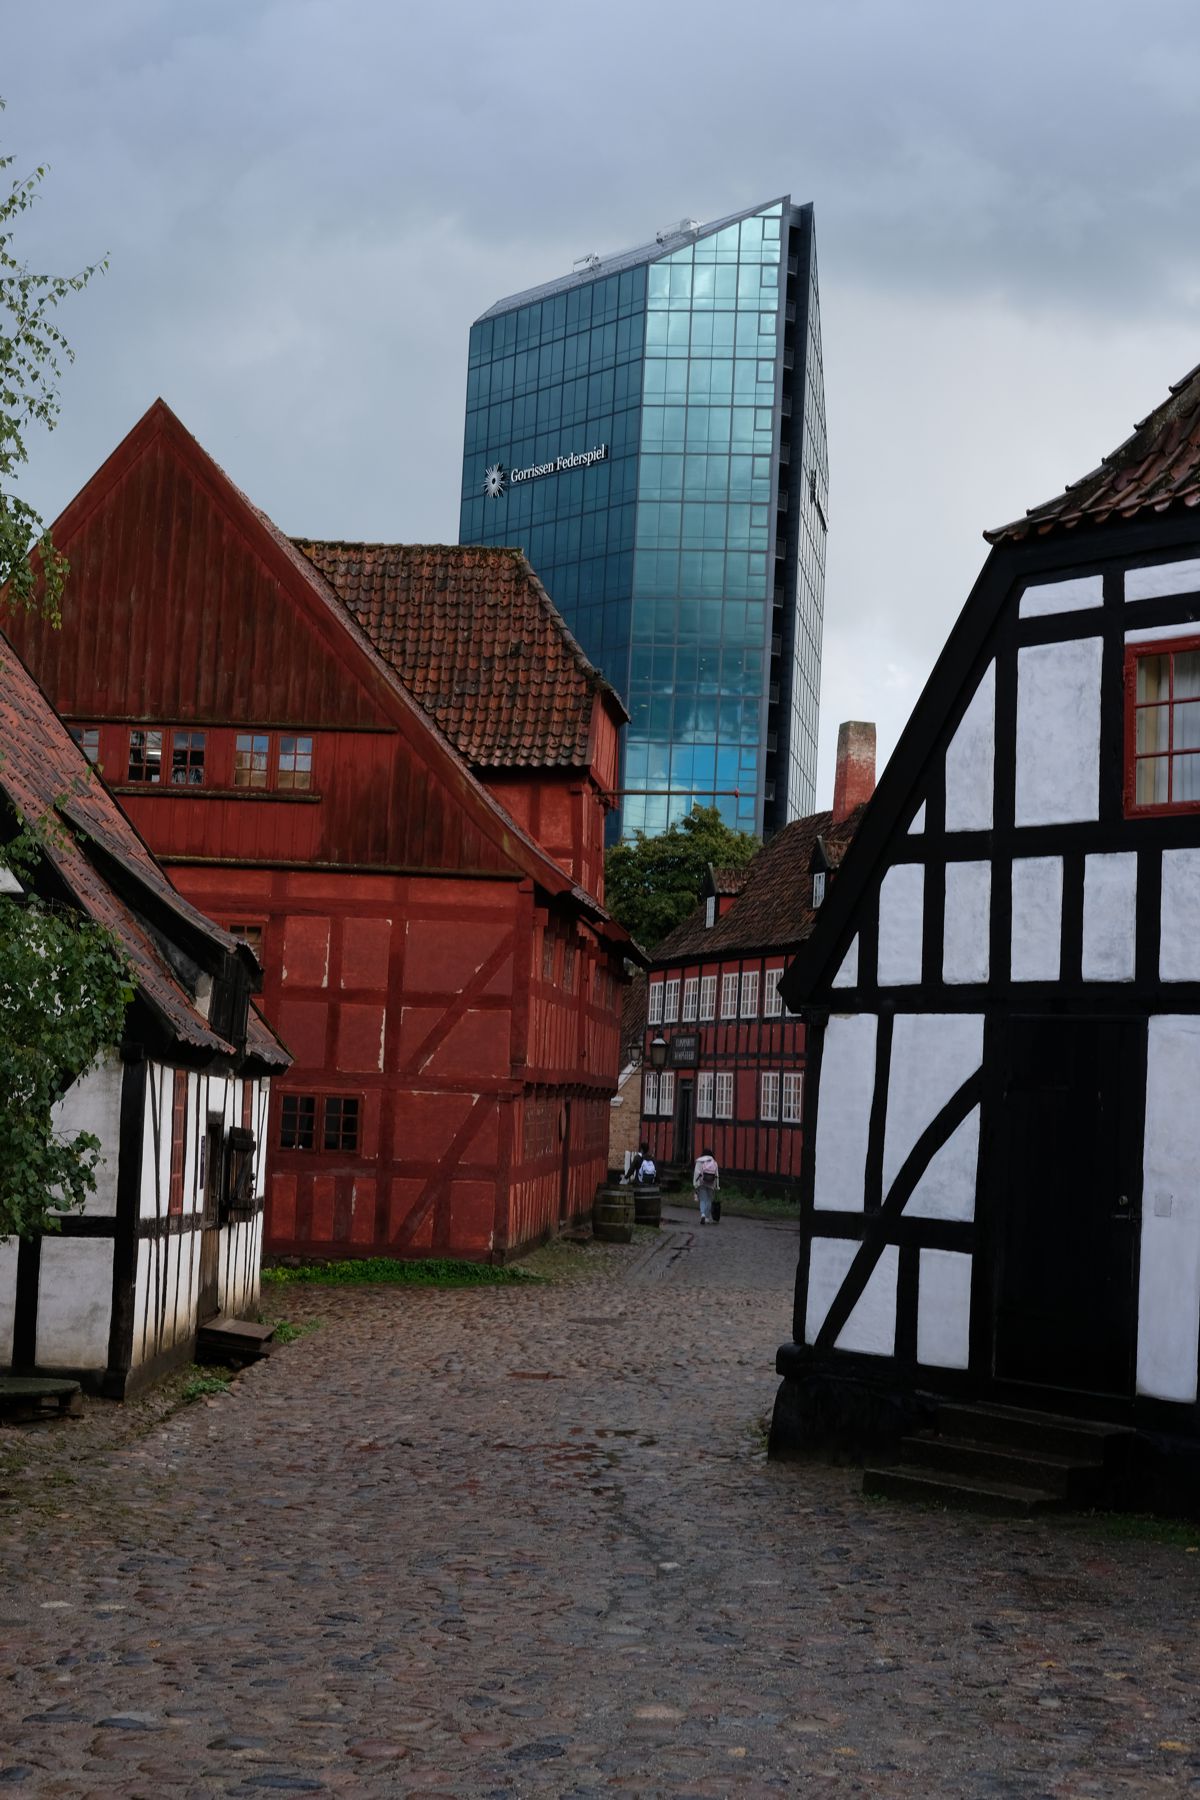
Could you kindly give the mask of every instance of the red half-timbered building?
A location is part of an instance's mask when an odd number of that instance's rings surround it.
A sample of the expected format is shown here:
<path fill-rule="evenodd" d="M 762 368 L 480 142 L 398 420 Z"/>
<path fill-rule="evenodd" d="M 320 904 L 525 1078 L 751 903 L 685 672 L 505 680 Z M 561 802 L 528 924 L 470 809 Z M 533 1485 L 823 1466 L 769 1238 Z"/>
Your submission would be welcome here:
<path fill-rule="evenodd" d="M 833 809 L 788 823 L 743 870 L 710 870 L 707 892 L 699 907 L 654 949 L 649 977 L 642 1079 L 642 1136 L 657 1161 L 687 1170 L 700 1149 L 710 1149 L 726 1175 L 752 1179 L 766 1187 L 789 1185 L 799 1176 L 803 1121 L 805 1026 L 784 1005 L 778 986 L 792 954 L 813 929 L 826 884 L 839 865 L 874 785 L 875 727 L 856 723 L 841 726 Z M 668 1043 L 666 1066 L 655 1070 L 650 1046 L 659 1037 Z"/>
<path fill-rule="evenodd" d="M 263 1007 L 296 1059 L 272 1096 L 266 1246 L 275 1252 L 433 1254 L 500 1258 L 587 1209 L 606 1170 L 608 1104 L 617 1076 L 619 989 L 629 939 L 602 908 L 602 830 L 614 783 L 622 708 L 565 628 L 518 551 L 294 544 L 253 506 L 159 400 L 55 523 L 55 541 L 72 565 L 61 632 L 29 615 L 13 623 L 17 646 L 181 891 L 255 949 L 264 965 Z"/>

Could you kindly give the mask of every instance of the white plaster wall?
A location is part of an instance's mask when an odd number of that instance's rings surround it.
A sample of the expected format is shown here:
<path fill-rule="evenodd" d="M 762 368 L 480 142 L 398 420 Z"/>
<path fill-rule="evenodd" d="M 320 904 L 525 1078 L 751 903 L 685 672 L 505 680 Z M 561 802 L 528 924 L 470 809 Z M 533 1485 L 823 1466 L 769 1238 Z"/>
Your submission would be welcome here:
<path fill-rule="evenodd" d="M 1015 823 L 1022 826 L 1096 819 L 1098 815 L 1102 639 L 1090 638 L 1021 648 L 1018 655 Z"/>
<path fill-rule="evenodd" d="M 112 1240 L 47 1236 L 42 1238 L 35 1355 L 38 1365 L 49 1368 L 103 1369 L 107 1367 L 111 1312 L 114 1245 Z"/>
<path fill-rule="evenodd" d="M 919 1254 L 917 1349 L 917 1362 L 929 1366 L 965 1369 L 969 1366 L 971 1259 L 970 1255 L 922 1247 Z"/>
<path fill-rule="evenodd" d="M 1151 568 L 1127 570 L 1125 577 L 1125 598 L 1127 602 L 1200 590 L 1200 560 L 1192 559 L 1176 561 Z"/>
<path fill-rule="evenodd" d="M 1160 1399 L 1188 1403 L 1197 1399 L 1197 1355 L 1200 1324 L 1200 1104 L 1200 1018 L 1164 1015 L 1149 1020 L 1137 1341 L 1137 1392 Z"/>
<path fill-rule="evenodd" d="M 921 864 L 895 864 L 887 870 L 880 887 L 879 902 L 877 979 L 880 985 L 906 985 L 921 981 L 924 869 Z"/>
<path fill-rule="evenodd" d="M 219 1309 L 235 1316 L 244 1316 L 258 1306 L 260 1289 L 262 1214 L 250 1220 L 232 1223 L 222 1229 L 219 1268 Z"/>
<path fill-rule="evenodd" d="M 1085 859 L 1082 957 L 1082 973 L 1085 980 L 1110 981 L 1131 981 L 1135 974 L 1136 938 L 1137 856 L 1133 853 L 1087 855 Z"/>
<path fill-rule="evenodd" d="M 15 1237 L 0 1244 L 0 1368 L 11 1365 L 15 1317 L 16 1279 L 19 1242 Z"/>
<path fill-rule="evenodd" d="M 1159 963 L 1159 978 L 1164 982 L 1200 980 L 1200 848 L 1163 851 Z"/>
<path fill-rule="evenodd" d="M 170 1167 L 171 1087 L 167 1070 L 161 1065 L 152 1062 L 147 1066 L 143 1123 L 143 1145 L 139 1212 L 141 1217 L 154 1217 L 159 1211 L 166 1213 Z M 158 1143 L 156 1149 L 155 1128 L 156 1117 L 158 1124 Z"/>
<path fill-rule="evenodd" d="M 835 1349 L 892 1357 L 895 1349 L 898 1265 L 899 1252 L 897 1245 L 885 1245 L 862 1293 L 835 1342 Z"/>
<path fill-rule="evenodd" d="M 96 1171 L 96 1190 L 86 1198 L 83 1213 L 95 1216 L 111 1216 L 115 1213 L 120 1137 L 120 1105 L 123 1067 L 116 1052 L 110 1052 L 95 1070 L 75 1082 L 51 1111 L 55 1129 L 67 1137 L 84 1130 L 93 1133 L 102 1144 L 102 1155 Z"/>
<path fill-rule="evenodd" d="M 978 1106 L 958 1126 L 944 1145 L 936 1152 L 916 1186 L 904 1210 L 907 1216 L 966 1221 L 974 1219 L 977 1184 L 980 1114 Z"/>
<path fill-rule="evenodd" d="M 814 1238 L 811 1243 L 808 1285 L 806 1301 L 805 1342 L 814 1344 L 859 1247 L 857 1240 Z"/>
<path fill-rule="evenodd" d="M 857 934 L 852 941 L 840 966 L 833 979 L 832 986 L 836 988 L 852 988 L 857 984 L 858 974 L 859 940 Z"/>
<path fill-rule="evenodd" d="M 918 835 L 923 833 L 925 828 L 926 808 L 926 803 L 922 802 L 916 811 L 908 829 L 910 835 Z"/>
<path fill-rule="evenodd" d="M 995 666 L 992 662 L 984 673 L 948 748 L 945 761 L 946 831 L 990 829 L 992 825 L 995 751 Z"/>
<path fill-rule="evenodd" d="M 1103 577 L 1099 574 L 1028 585 L 1023 591 L 1019 606 L 1019 617 L 1037 617 L 1099 607 L 1103 602 Z"/>
<path fill-rule="evenodd" d="M 991 889 L 991 865 L 985 861 L 946 864 L 943 957 L 943 980 L 949 984 L 984 982 L 988 980 Z"/>
<path fill-rule="evenodd" d="M 981 1067 L 984 1019 L 980 1015 L 918 1013 L 897 1015 L 893 1030 L 883 1162 L 883 1196 L 922 1133 L 962 1084 Z M 822 1107 L 824 1098 L 822 1071 Z"/>
<path fill-rule="evenodd" d="M 821 1060 L 814 1162 L 814 1204 L 815 1208 L 863 1211 L 865 1159 L 875 1074 L 876 1018 L 873 1014 L 831 1015 L 825 1030 Z"/>
<path fill-rule="evenodd" d="M 1015 859 L 1012 866 L 1011 981 L 1056 981 L 1060 975 L 1063 871 L 1061 857 Z"/>

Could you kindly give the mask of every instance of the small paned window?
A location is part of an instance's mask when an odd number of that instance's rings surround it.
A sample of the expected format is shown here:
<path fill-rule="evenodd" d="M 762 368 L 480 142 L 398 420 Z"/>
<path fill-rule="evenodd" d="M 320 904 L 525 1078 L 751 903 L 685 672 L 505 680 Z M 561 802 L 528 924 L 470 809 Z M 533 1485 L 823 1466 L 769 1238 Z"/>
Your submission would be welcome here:
<path fill-rule="evenodd" d="M 204 781 L 206 741 L 206 733 L 201 731 L 175 731 L 173 735 L 170 780 L 173 785 L 201 785 Z"/>
<path fill-rule="evenodd" d="M 279 1145 L 283 1149 L 312 1151 L 315 1147 L 317 1099 L 311 1095 L 285 1094 L 282 1098 Z"/>
<path fill-rule="evenodd" d="M 233 782 L 236 788 L 265 789 L 268 784 L 268 774 L 269 738 L 268 734 L 240 733 L 236 735 L 235 744 Z"/>
<path fill-rule="evenodd" d="M 648 1116 L 653 1115 L 657 1112 L 659 1080 L 657 1071 L 645 1070 L 643 1078 L 643 1113 Z"/>
<path fill-rule="evenodd" d="M 261 960 L 264 934 L 264 926 L 260 923 L 239 923 L 230 923 L 227 929 L 231 936 L 247 944 Z"/>
<path fill-rule="evenodd" d="M 723 1020 L 736 1018 L 737 1013 L 739 986 L 739 974 L 734 972 L 724 974 L 722 978 L 721 1005 L 721 1016 Z"/>
<path fill-rule="evenodd" d="M 675 1085 L 675 1076 L 673 1071 L 665 1071 L 660 1074 L 659 1097 L 659 1114 L 668 1116 L 672 1114 L 674 1109 Z"/>
<path fill-rule="evenodd" d="M 100 735 L 97 727 L 70 727 L 70 735 L 80 747 L 88 761 L 93 764 L 98 763 Z"/>
<path fill-rule="evenodd" d="M 358 1099 L 331 1095 L 325 1099 L 324 1114 L 323 1146 L 326 1151 L 357 1151 L 359 1143 L 359 1123 L 360 1103 Z"/>
<path fill-rule="evenodd" d="M 309 736 L 297 736 L 281 735 L 278 740 L 277 773 L 277 789 L 282 790 L 309 790 L 312 784 L 313 737 Z"/>
<path fill-rule="evenodd" d="M 759 970 L 743 972 L 741 979 L 741 1015 L 744 1019 L 757 1017 L 759 988 Z"/>
<path fill-rule="evenodd" d="M 686 1023 L 696 1022 L 698 1014 L 699 992 L 699 977 L 689 977 L 684 980 L 682 996 L 682 1020 Z"/>
<path fill-rule="evenodd" d="M 785 1072 L 782 1081 L 782 1118 L 785 1123 L 801 1123 L 802 1114 L 803 1072 Z"/>
<path fill-rule="evenodd" d="M 709 1119 L 713 1116 L 714 1094 L 714 1073 L 710 1071 L 702 1071 L 697 1074 L 696 1097 L 696 1117 Z"/>
<path fill-rule="evenodd" d="M 1127 814 L 1190 810 L 1200 807 L 1200 640 L 1194 637 L 1170 646 L 1130 647 L 1126 660 L 1126 754 L 1125 809 Z"/>
<path fill-rule="evenodd" d="M 555 944 L 553 937 L 549 932 L 545 932 L 543 937 L 542 956 L 542 976 L 544 980 L 549 981 L 553 980 L 554 968 Z"/>
<path fill-rule="evenodd" d="M 708 1022 L 715 1019 L 717 978 L 714 974 L 701 977 L 700 988 L 699 1017 L 701 1022 Z"/>
<path fill-rule="evenodd" d="M 782 998 L 779 992 L 779 983 L 784 972 L 782 968 L 767 969 L 764 978 L 764 997 L 763 1008 L 764 1018 L 779 1018 L 783 1010 Z"/>
<path fill-rule="evenodd" d="M 817 871 L 813 873 L 812 886 L 812 906 L 814 910 L 820 907 L 825 896 L 826 880 L 826 871 Z"/>
<path fill-rule="evenodd" d="M 652 982 L 648 990 L 648 1009 L 647 1020 L 649 1025 L 657 1025 L 662 1023 L 663 1017 L 663 982 Z"/>
<path fill-rule="evenodd" d="M 133 783 L 159 784 L 161 777 L 162 747 L 162 731 L 133 730 L 130 734 L 130 742 L 128 768 L 128 782 Z"/>
<path fill-rule="evenodd" d="M 779 1118 L 780 1078 L 778 1073 L 764 1071 L 761 1075 L 760 1098 L 760 1118 L 773 1121 Z"/>
<path fill-rule="evenodd" d="M 674 1023 L 678 1021 L 679 1013 L 680 985 L 680 978 L 667 979 L 664 986 L 662 1019 L 664 1023 Z"/>
<path fill-rule="evenodd" d="M 732 1120 L 733 1115 L 734 1079 L 732 1071 L 716 1072 L 715 1081 L 714 1115 L 718 1119 Z"/>
<path fill-rule="evenodd" d="M 706 900 L 706 911 L 705 920 L 706 928 L 711 928 L 715 922 L 716 916 L 716 897 L 709 895 Z"/>

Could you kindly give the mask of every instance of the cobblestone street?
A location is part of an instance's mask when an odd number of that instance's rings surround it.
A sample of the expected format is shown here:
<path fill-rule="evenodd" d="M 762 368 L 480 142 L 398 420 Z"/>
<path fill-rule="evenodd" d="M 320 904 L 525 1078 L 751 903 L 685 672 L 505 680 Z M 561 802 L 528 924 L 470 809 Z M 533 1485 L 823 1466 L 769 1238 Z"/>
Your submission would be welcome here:
<path fill-rule="evenodd" d="M 94 1402 L 85 1421 L 39 1427 L 28 1468 L 4 1479 L 0 1786 L 43 1796 L 322 1794 L 500 1796 L 865 1794 L 1087 1796 L 1176 1794 L 1200 1786 L 1200 1561 L 1185 1541 L 1118 1540 L 1098 1522 L 1007 1523 L 865 1503 L 853 1471 L 767 1464 L 762 1429 L 774 1392 L 773 1349 L 787 1335 L 794 1256 L 789 1227 L 734 1219 L 703 1233 L 681 1213 L 657 1243 L 596 1260 L 597 1274 L 544 1287 L 441 1291 L 292 1289 L 273 1306 L 321 1327 L 237 1380 L 229 1394 L 188 1406 L 131 1438 Z M 33 1441 L 13 1431 L 0 1434 L 0 1465 Z"/>

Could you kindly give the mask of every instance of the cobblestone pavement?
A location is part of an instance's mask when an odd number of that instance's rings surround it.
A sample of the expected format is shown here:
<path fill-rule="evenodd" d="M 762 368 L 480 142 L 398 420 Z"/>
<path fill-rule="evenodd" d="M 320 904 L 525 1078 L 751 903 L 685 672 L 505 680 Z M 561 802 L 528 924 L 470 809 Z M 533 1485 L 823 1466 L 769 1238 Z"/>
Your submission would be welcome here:
<path fill-rule="evenodd" d="M 322 1318 L 321 1328 L 238 1380 L 228 1395 L 189 1406 L 131 1435 L 136 1408 L 38 1428 L 26 1473 L 10 1469 L 0 1525 L 0 1788 L 42 1796 L 373 1795 L 518 1796 L 1101 1796 L 1179 1794 L 1200 1786 L 1197 1600 L 1200 1560 L 1180 1541 L 1116 1541 L 1094 1522 L 1013 1524 L 864 1503 L 852 1471 L 767 1464 L 760 1427 L 773 1396 L 772 1353 L 788 1321 L 794 1240 L 788 1227 L 733 1219 L 701 1232 L 690 1218 L 624 1255 L 620 1271 L 537 1289 L 289 1291 L 288 1316 Z M 0 1434 L 1 1465 L 15 1434 Z"/>

